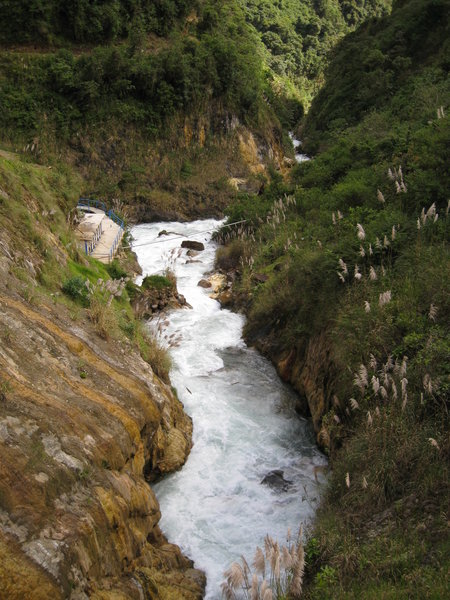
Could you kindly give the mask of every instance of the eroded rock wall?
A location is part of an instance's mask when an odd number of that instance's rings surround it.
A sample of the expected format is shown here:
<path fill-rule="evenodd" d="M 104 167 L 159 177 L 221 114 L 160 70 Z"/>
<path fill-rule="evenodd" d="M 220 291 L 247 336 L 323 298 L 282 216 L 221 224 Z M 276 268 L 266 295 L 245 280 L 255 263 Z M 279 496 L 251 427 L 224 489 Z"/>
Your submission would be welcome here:
<path fill-rule="evenodd" d="M 286 382 L 292 385 L 298 393 L 297 405 L 296 409 L 301 415 L 311 417 L 319 444 L 323 447 L 328 447 L 330 442 L 326 435 L 326 431 L 322 427 L 322 418 L 329 410 L 332 404 L 333 390 L 333 384 L 336 375 L 334 363 L 331 354 L 331 345 L 326 332 L 322 332 L 320 335 L 310 338 L 306 345 L 293 346 L 289 348 L 280 347 L 278 337 L 273 331 L 264 332 L 250 332 L 248 342 L 269 358 L 275 366 L 280 377 Z"/>
<path fill-rule="evenodd" d="M 89 321 L 74 317 L 62 306 L 48 302 L 30 303 L 8 288 L 7 261 L 3 261 L 0 288 L 0 591 L 8 600 L 51 598 L 202 598 L 204 578 L 174 545 L 169 544 L 158 528 L 160 513 L 158 503 L 146 479 L 150 479 L 178 468 L 184 463 L 191 446 L 192 423 L 169 387 L 156 378 L 149 366 L 126 343 L 106 342 L 95 335 Z"/>

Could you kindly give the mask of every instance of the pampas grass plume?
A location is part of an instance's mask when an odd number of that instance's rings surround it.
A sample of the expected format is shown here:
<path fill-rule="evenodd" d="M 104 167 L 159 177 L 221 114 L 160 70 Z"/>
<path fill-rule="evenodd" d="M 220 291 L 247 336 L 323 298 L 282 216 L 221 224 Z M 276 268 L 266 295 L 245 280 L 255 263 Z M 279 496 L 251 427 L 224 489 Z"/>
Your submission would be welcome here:
<path fill-rule="evenodd" d="M 350 398 L 349 403 L 350 401 L 350 405 L 353 411 L 359 409 L 359 405 L 355 398 Z"/>
<path fill-rule="evenodd" d="M 358 223 L 357 226 L 357 235 L 358 239 L 362 241 L 364 240 L 366 236 L 365 231 L 362 225 Z"/>
<path fill-rule="evenodd" d="M 408 358 L 407 356 L 403 356 L 403 357 L 399 372 L 400 377 L 404 377 L 406 375 L 407 369 L 407 364 Z"/>
<path fill-rule="evenodd" d="M 380 387 L 379 379 L 377 377 L 373 376 L 372 377 L 372 381 L 371 379 L 372 387 L 373 391 L 375 395 L 377 395 Z"/>
<path fill-rule="evenodd" d="M 344 262 L 342 258 L 340 258 L 339 261 L 339 265 L 344 275 L 348 274 L 348 271 L 346 263 Z"/>
<path fill-rule="evenodd" d="M 439 450 L 440 450 L 440 448 L 436 440 L 435 439 L 430 437 L 428 440 L 432 446 Z"/>
<path fill-rule="evenodd" d="M 253 566 L 256 572 L 262 574 L 263 578 L 265 577 L 265 559 L 264 554 L 261 548 L 258 546 L 256 549 L 253 561 Z"/>
<path fill-rule="evenodd" d="M 438 310 L 438 308 L 432 303 L 430 306 L 429 313 L 428 315 L 430 320 L 435 321 L 437 316 Z"/>
<path fill-rule="evenodd" d="M 268 582 L 264 579 L 262 582 L 260 589 L 260 597 L 263 598 L 265 593 L 269 588 L 269 586 Z"/>
<path fill-rule="evenodd" d="M 242 567 L 235 561 L 230 567 L 226 573 L 225 571 L 225 575 L 229 584 L 232 589 L 236 589 L 241 586 L 244 582 L 244 576 Z"/>
<path fill-rule="evenodd" d="M 252 580 L 251 593 L 250 600 L 259 600 L 259 585 L 258 576 L 255 574 L 253 574 Z"/>

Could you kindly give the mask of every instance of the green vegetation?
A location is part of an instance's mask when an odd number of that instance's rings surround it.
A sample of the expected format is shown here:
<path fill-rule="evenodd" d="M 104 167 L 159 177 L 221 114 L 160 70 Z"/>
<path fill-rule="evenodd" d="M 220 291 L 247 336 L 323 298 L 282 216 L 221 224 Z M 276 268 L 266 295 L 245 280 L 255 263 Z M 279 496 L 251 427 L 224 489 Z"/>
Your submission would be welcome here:
<path fill-rule="evenodd" d="M 245 7 L 247 21 L 257 33 L 262 43 L 264 59 L 274 78 L 275 89 L 281 88 L 288 97 L 298 97 L 308 104 L 323 82 L 323 73 L 328 62 L 330 53 L 338 41 L 347 33 L 369 18 L 387 14 L 391 7 L 391 0 L 375 0 L 368 2 L 357 0 L 346 1 L 336 0 L 307 0 L 300 3 L 296 0 L 241 0 L 241 4 Z M 303 115 L 293 113 L 298 119 Z"/>
<path fill-rule="evenodd" d="M 86 306 L 89 304 L 88 297 L 88 289 L 86 285 L 86 280 L 79 276 L 74 276 L 66 281 L 62 286 L 62 291 L 73 299 L 79 301 L 82 305 Z"/>
<path fill-rule="evenodd" d="M 243 120 L 257 121 L 259 112 L 262 108 L 262 76 L 261 63 L 249 37 L 242 13 L 232 0 L 218 5 L 212 2 L 203 3 L 202 10 L 192 22 L 188 22 L 189 32 L 173 30 L 170 44 L 161 43 L 157 51 L 152 52 L 146 45 L 146 37 L 138 47 L 131 38 L 121 45 L 98 46 L 80 54 L 69 47 L 55 51 L 48 49 L 42 53 L 3 51 L 0 65 L 1 80 L 0 97 L 3 108 L 0 124 L 5 130 L 4 136 L 13 139 L 27 139 L 50 132 L 60 141 L 67 141 L 85 125 L 95 129 L 108 122 L 117 121 L 123 127 L 128 123 L 143 129 L 143 134 L 152 137 L 165 125 L 166 120 L 181 111 L 189 113 L 199 107 L 205 108 L 210 102 L 220 102 L 223 110 L 235 111 Z M 183 5 L 182 16 L 186 11 L 185 3 L 171 1 L 164 4 Z M 102 4 L 102 10 L 107 10 L 109 4 Z M 118 7 L 123 3 L 115 2 L 110 4 Z M 103 41 L 94 35 L 96 43 Z M 91 23 L 86 12 L 86 23 Z"/>
<path fill-rule="evenodd" d="M 0 5 L 0 43 L 61 43 L 66 40 L 77 42 L 98 43 L 111 41 L 121 38 L 132 37 L 147 32 L 151 32 L 161 35 L 168 33 L 179 21 L 198 6 L 197 0 L 158 0 L 151 2 L 140 0 L 69 0 L 63 4 L 56 0 L 32 0 L 26 3 L 19 3 L 14 0 L 3 0 Z"/>
<path fill-rule="evenodd" d="M 141 287 L 146 290 L 153 289 L 160 290 L 166 288 L 174 288 L 175 283 L 173 279 L 166 276 L 158 275 L 151 275 L 147 276 L 143 279 Z"/>
<path fill-rule="evenodd" d="M 138 208 L 138 218 L 175 218 L 190 211 L 218 213 L 233 191 L 226 183 L 231 163 L 233 170 L 242 171 L 242 162 L 236 152 L 239 142 L 235 128 L 247 126 L 265 138 L 281 138 L 280 127 L 274 111 L 283 109 L 283 99 L 275 98 L 265 76 L 256 36 L 252 34 L 237 0 L 192 2 L 182 0 L 87 2 L 70 3 L 70 10 L 56 2 L 35 0 L 33 9 L 11 2 L 0 3 L 0 9 L 9 14 L 7 19 L 1 19 L 0 38 L 5 45 L 0 56 L 0 143 L 15 151 L 21 150 L 33 160 L 46 164 L 56 164 L 61 160 L 73 165 L 82 175 L 90 192 L 105 198 L 120 198 Z M 273 106 L 266 101 L 273 97 Z"/>
<path fill-rule="evenodd" d="M 76 318 L 88 317 L 99 335 L 135 346 L 163 379 L 168 380 L 169 357 L 134 318 L 129 300 L 137 291 L 120 264 L 103 265 L 80 255 L 66 220 L 83 186 L 134 201 L 137 206 L 172 215 L 181 189 L 185 205 L 199 211 L 211 189 L 218 198 L 243 161 L 229 139 L 242 124 L 277 146 L 286 141 L 282 127 L 293 127 L 320 86 L 331 52 L 334 56 L 323 86 L 302 124 L 305 147 L 316 158 L 293 168 L 288 182 L 273 169 L 261 195 L 240 195 L 227 211 L 231 220 L 247 219 L 246 225 L 223 235 L 227 245 L 218 253 L 218 266 L 239 270 L 238 293 L 248 311 L 246 334 L 276 360 L 289 354 L 301 369 L 310 349 L 318 348 L 329 361 L 323 379 L 309 381 L 324 397 L 324 413 L 315 416 L 320 442 L 330 454 L 332 473 L 306 552 L 305 598 L 438 598 L 447 596 L 448 538 L 446 516 L 448 492 L 449 302 L 449 79 L 448 0 L 399 0 L 389 17 L 390 1 L 275 1 L 101 0 L 59 3 L 51 0 L 34 0 L 28 3 L 0 2 L 0 65 L 1 141 L 6 147 L 23 149 L 24 159 L 0 150 L 0 210 L 3 252 L 14 256 L 7 285 L 29 302 L 53 302 Z M 147 277 L 143 286 L 159 290 L 174 285 L 170 277 Z M 0 400 L 8 396 L 8 382 L 1 381 Z M 369 16 L 374 19 L 334 44 Z M 82 179 L 63 162 L 76 165 Z M 89 375 L 80 365 L 80 378 Z"/>
<path fill-rule="evenodd" d="M 38 304 L 60 304 L 62 310 L 66 307 L 75 320 L 87 316 L 98 335 L 107 339 L 112 338 L 122 343 L 133 345 L 150 364 L 158 375 L 167 381 L 170 362 L 167 351 L 144 330 L 144 326 L 136 319 L 130 303 L 125 279 L 126 273 L 119 262 L 115 261 L 109 265 L 105 265 L 80 253 L 66 217 L 76 205 L 81 184 L 80 179 L 69 169 L 63 165 L 49 169 L 20 159 L 17 155 L 0 152 L 0 216 L 2 223 L 0 234 L 0 244 L 5 256 L 14 258 L 9 274 L 8 285 L 26 300 Z M 6 330 L 2 336 L 5 341 L 12 333 Z M 86 371 L 80 367 L 80 378 L 86 377 Z"/>
<path fill-rule="evenodd" d="M 324 395 L 326 409 L 319 420 L 319 441 L 330 453 L 332 472 L 313 531 L 314 549 L 306 573 L 306 598 L 439 598 L 448 596 L 448 532 L 446 523 L 449 444 L 448 432 L 449 362 L 449 235 L 448 174 L 450 126 L 447 114 L 450 98 L 448 75 L 448 3 L 437 0 L 412 0 L 396 4 L 391 16 L 365 25 L 339 44 L 329 70 L 329 80 L 318 96 L 304 122 L 305 144 L 318 153 L 312 161 L 294 167 L 290 183 L 275 177 L 262 196 L 242 196 L 229 210 L 230 220 L 247 219 L 246 229 L 236 233 L 233 245 L 218 258 L 235 260 L 241 275 L 238 290 L 248 309 L 247 338 L 259 344 L 275 361 L 293 351 L 300 369 L 312 348 L 320 348 L 329 362 L 325 375 L 308 382 Z M 267 282 L 254 274 L 266 274 Z"/>
<path fill-rule="evenodd" d="M 21 149 L 34 161 L 53 164 L 62 159 L 81 171 L 89 190 L 103 197 L 120 197 L 136 207 L 138 218 L 174 218 L 178 215 L 218 212 L 235 192 L 226 184 L 231 175 L 249 174 L 238 152 L 240 129 L 248 126 L 265 147 L 291 144 L 281 127 L 292 129 L 303 114 L 303 106 L 322 82 L 327 53 L 344 33 L 366 18 L 386 12 L 390 0 L 355 1 L 342 4 L 336 1 L 297 3 L 292 0 L 280 2 L 229 0 L 219 3 L 212 0 L 159 0 L 151 3 L 140 0 L 79 1 L 62 4 L 53 0 L 33 0 L 26 4 L 5 0 L 0 6 L 0 42 L 4 47 L 0 57 L 0 142 L 13 150 Z"/>

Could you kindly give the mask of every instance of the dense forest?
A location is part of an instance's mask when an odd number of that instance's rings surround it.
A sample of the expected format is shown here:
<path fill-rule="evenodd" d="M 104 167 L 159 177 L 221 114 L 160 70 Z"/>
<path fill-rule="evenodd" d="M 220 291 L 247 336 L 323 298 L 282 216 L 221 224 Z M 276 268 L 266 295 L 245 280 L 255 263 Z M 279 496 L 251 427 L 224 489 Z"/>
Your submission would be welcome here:
<path fill-rule="evenodd" d="M 323 82 L 323 72 L 329 59 L 330 52 L 340 38 L 367 19 L 388 13 L 391 7 L 391 0 L 375 0 L 367 2 L 349 2 L 334 0 L 306 1 L 301 3 L 295 0 L 281 0 L 277 2 L 266 0 L 241 0 L 241 4 L 245 7 L 247 21 L 256 32 L 263 45 L 265 62 L 279 85 L 283 86 L 287 93 L 296 94 L 308 103 Z"/>
<path fill-rule="evenodd" d="M 85 124 L 93 126 L 115 118 L 121 122 L 140 126 L 150 135 L 158 131 L 169 117 L 180 111 L 197 111 L 212 101 L 217 101 L 246 120 L 256 120 L 261 103 L 262 65 L 247 34 L 242 12 L 229 0 L 217 7 L 213 2 L 202 3 L 202 10 L 192 23 L 186 22 L 187 31 L 179 32 L 172 21 L 186 15 L 186 3 L 163 2 L 155 4 L 162 13 L 172 7 L 169 20 L 158 15 L 157 23 L 164 22 L 174 35 L 168 44 L 160 42 L 152 52 L 145 34 L 152 29 L 152 18 L 144 10 L 134 15 L 130 7 L 126 12 L 123 6 L 129 3 L 85 3 L 77 3 L 79 13 L 75 20 L 75 11 L 69 11 L 70 21 L 65 9 L 49 11 L 44 27 L 56 33 L 62 30 L 70 40 L 96 42 L 96 46 L 78 51 L 68 45 L 58 50 L 45 49 L 38 53 L 18 54 L 14 52 L 2 52 L 2 128 L 13 137 L 20 134 L 32 136 L 47 128 L 49 119 L 58 139 L 64 139 Z M 97 23 L 107 26 L 104 17 L 93 20 L 91 11 L 106 11 L 116 23 L 107 29 L 114 41 L 120 34 L 124 36 L 124 44 L 101 45 L 102 33 L 90 30 Z M 36 15 L 36 22 L 29 25 L 33 32 L 41 22 Z M 17 14 L 18 27 L 24 21 L 24 15 Z M 137 19 L 131 27 L 129 18 Z"/>
<path fill-rule="evenodd" d="M 99 44 L 129 37 L 134 29 L 165 36 L 184 17 L 191 11 L 197 8 L 200 3 L 196 0 L 155 0 L 151 2 L 140 0 L 72 0 L 62 3 L 55 0 L 31 0 L 25 3 L 12 0 L 2 0 L 0 7 L 1 15 L 0 42 L 5 43 L 61 44 L 65 41 L 80 43 Z"/>
<path fill-rule="evenodd" d="M 299 164 L 292 172 L 290 184 L 278 178 L 259 197 L 243 197 L 229 209 L 230 221 L 247 219 L 247 231 L 240 230 L 218 257 L 218 265 L 238 268 L 240 297 L 248 313 L 246 336 L 277 362 L 305 398 L 312 393 L 299 374 L 313 351 L 326 362 L 314 383 L 325 395 L 325 413 L 313 414 L 319 440 L 330 454 L 332 471 L 329 487 L 310 538 L 307 597 L 314 598 L 443 598 L 449 593 L 444 573 L 448 567 L 448 539 L 444 517 L 448 500 L 449 294 L 448 215 L 449 163 L 449 58 L 448 2 L 437 0 L 413 0 L 396 3 L 391 16 L 369 22 L 340 42 L 328 70 L 326 83 L 314 101 L 302 127 L 306 148 L 316 153 L 313 160 Z"/>

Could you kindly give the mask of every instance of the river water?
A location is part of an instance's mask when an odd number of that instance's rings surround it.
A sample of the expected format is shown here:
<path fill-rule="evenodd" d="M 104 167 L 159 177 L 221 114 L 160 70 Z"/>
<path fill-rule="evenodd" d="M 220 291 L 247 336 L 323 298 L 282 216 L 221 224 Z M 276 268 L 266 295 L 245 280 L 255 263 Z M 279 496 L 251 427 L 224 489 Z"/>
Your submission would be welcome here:
<path fill-rule="evenodd" d="M 310 160 L 309 156 L 301 152 L 302 144 L 301 140 L 297 139 L 292 132 L 289 132 L 289 136 L 293 144 L 294 148 L 295 155 L 295 159 L 297 163 L 305 162 Z"/>
<path fill-rule="evenodd" d="M 219 600 L 223 571 L 243 554 L 251 562 L 257 545 L 262 545 L 266 533 L 284 543 L 288 527 L 294 531 L 313 516 L 320 488 L 314 476 L 314 468 L 327 462 L 316 447 L 309 423 L 295 415 L 293 392 L 279 380 L 270 362 L 246 346 L 242 338 L 243 316 L 221 308 L 218 302 L 209 298 L 209 291 L 196 284 L 213 266 L 216 246 L 211 240 L 211 231 L 221 224 L 215 220 L 203 220 L 189 223 L 170 222 L 139 225 L 132 229 L 133 245 L 144 275 L 161 273 L 169 266 L 176 272 L 178 289 L 192 307 L 172 311 L 163 327 L 162 337 L 177 344 L 171 350 L 174 365 L 171 374 L 171 380 L 194 423 L 193 448 L 185 466 L 154 486 L 162 511 L 161 527 L 170 541 L 176 543 L 208 576 L 206 599 Z M 286 491 L 277 491 L 260 482 L 266 474 L 274 469 L 283 470 L 285 479 L 293 482 Z M 180 248 L 182 240 L 187 238 L 203 242 L 206 249 L 192 259 Z M 160 230 L 166 230 L 170 235 L 158 237 Z"/>

